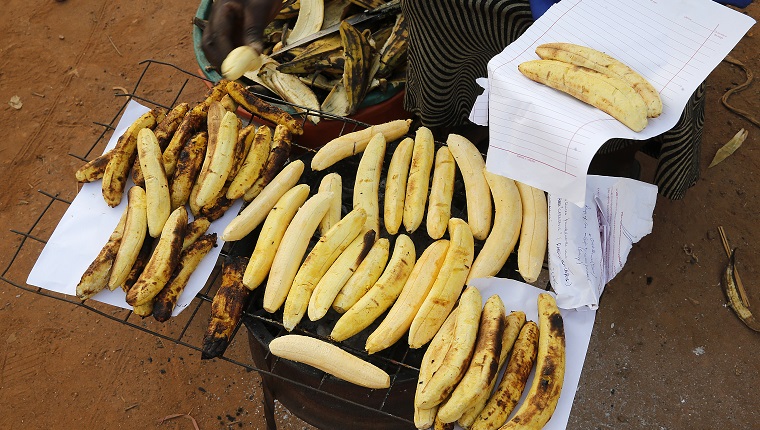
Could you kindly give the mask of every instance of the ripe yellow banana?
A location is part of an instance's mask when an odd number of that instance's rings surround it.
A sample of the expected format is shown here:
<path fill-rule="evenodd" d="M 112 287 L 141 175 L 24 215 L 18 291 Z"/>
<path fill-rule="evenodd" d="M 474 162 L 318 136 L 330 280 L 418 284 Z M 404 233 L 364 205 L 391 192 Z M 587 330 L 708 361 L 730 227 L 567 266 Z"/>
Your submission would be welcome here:
<path fill-rule="evenodd" d="M 358 165 L 353 192 L 353 208 L 363 208 L 367 215 L 365 222 L 364 231 L 373 230 L 376 232 L 380 232 L 379 209 L 379 187 L 386 146 L 386 139 L 382 133 L 377 133 L 370 141 L 367 146 Z"/>
<path fill-rule="evenodd" d="M 271 210 L 264 221 L 255 246 L 245 271 L 243 281 L 244 285 L 252 290 L 258 287 L 264 280 L 268 274 L 277 249 L 288 226 L 299 208 L 308 198 L 310 187 L 304 183 L 295 186 L 283 194 Z"/>
<path fill-rule="evenodd" d="M 626 81 L 586 68 L 555 60 L 533 60 L 522 63 L 518 66 L 519 71 L 529 79 L 566 93 L 605 112 L 625 125 L 635 132 L 641 132 L 647 125 L 647 106 L 640 94 Z"/>
<path fill-rule="evenodd" d="M 522 204 L 522 222 L 518 250 L 518 271 L 527 283 L 532 283 L 536 281 L 540 273 L 546 254 L 548 243 L 548 208 L 547 199 L 543 191 L 515 180 Z"/>
<path fill-rule="evenodd" d="M 120 203 L 123 195 L 126 184 L 129 171 L 133 164 L 137 153 L 137 139 L 139 131 L 146 128 L 153 128 L 156 124 L 158 115 L 156 111 L 150 111 L 140 116 L 134 123 L 129 126 L 123 135 L 119 137 L 116 145 L 111 152 L 111 156 L 103 174 L 102 181 L 102 193 L 105 201 L 109 206 L 114 207 Z"/>
<path fill-rule="evenodd" d="M 292 219 L 285 232 L 272 262 L 265 290 L 263 301 L 263 308 L 268 312 L 273 313 L 281 307 L 285 300 L 309 244 L 310 239 L 316 230 L 321 219 L 327 211 L 333 193 L 318 193 L 307 200 Z"/>
<path fill-rule="evenodd" d="M 494 379 L 498 376 L 499 360 L 502 344 L 503 333 L 505 326 L 505 307 L 499 295 L 495 294 L 488 298 L 483 308 L 476 343 L 470 363 L 465 374 L 451 393 L 450 397 L 440 405 L 437 416 L 443 423 L 452 423 L 459 419 L 466 410 L 476 401 L 478 394 L 488 389 Z"/>
<path fill-rule="evenodd" d="M 225 184 L 233 166 L 235 147 L 237 143 L 238 131 L 238 117 L 232 112 L 226 112 L 223 117 L 219 129 L 215 145 L 213 145 L 213 151 L 210 156 L 206 158 L 199 174 L 198 181 L 198 193 L 195 200 L 195 204 L 199 207 L 203 207 L 217 198 Z M 211 148 L 211 142 L 208 147 Z"/>
<path fill-rule="evenodd" d="M 371 139 L 378 133 L 382 133 L 385 138 L 386 142 L 391 142 L 405 135 L 409 130 L 411 124 L 411 120 L 395 120 L 385 123 L 372 126 L 358 131 L 347 133 L 330 141 L 320 148 L 313 158 L 311 164 L 312 170 L 319 171 L 326 169 L 341 160 L 364 151 Z"/>
<path fill-rule="evenodd" d="M 187 211 L 183 206 L 174 210 L 166 222 L 160 236 L 159 241 L 145 268 L 136 282 L 126 295 L 126 302 L 133 306 L 142 305 L 153 300 L 168 281 L 179 261 L 184 232 L 188 222 Z"/>
<path fill-rule="evenodd" d="M 372 287 L 360 300 L 338 319 L 330 335 L 333 340 L 342 341 L 358 333 L 367 327 L 393 304 L 398 297 L 410 275 L 416 259 L 415 245 L 408 235 L 402 235 L 396 237 L 393 252 L 386 268 L 378 280 Z"/>
<path fill-rule="evenodd" d="M 404 207 L 403 222 L 405 229 L 408 233 L 414 232 L 421 224 L 424 217 L 428 194 L 431 176 L 435 155 L 434 139 L 431 131 L 425 127 L 420 127 L 416 132 L 414 142 L 414 146 L 406 189 L 406 194 L 404 202 Z"/>
<path fill-rule="evenodd" d="M 230 222 L 223 232 L 221 238 L 226 241 L 233 241 L 240 240 L 251 232 L 266 218 L 270 211 L 281 197 L 289 190 L 296 185 L 299 180 L 304 169 L 304 163 L 300 160 L 295 160 L 282 169 L 282 170 L 263 191 Z"/>
<path fill-rule="evenodd" d="M 138 133 L 137 149 L 141 167 L 145 181 L 145 189 L 147 209 L 147 223 L 149 234 L 153 237 L 158 237 L 171 212 L 171 204 L 169 188 L 161 157 L 161 151 L 156 138 L 152 130 L 145 128 Z"/>
<path fill-rule="evenodd" d="M 545 60 L 556 60 L 591 69 L 604 74 L 621 79 L 629 83 L 642 98 L 647 105 L 647 117 L 658 117 L 662 112 L 662 102 L 658 92 L 644 77 L 622 62 L 606 54 L 589 47 L 567 43 L 548 43 L 540 45 L 536 48 L 536 55 Z"/>
<path fill-rule="evenodd" d="M 203 161 L 207 146 L 208 140 L 208 134 L 205 132 L 200 132 L 194 136 L 182 147 L 177 159 L 174 174 L 171 182 L 169 185 L 171 205 L 171 210 L 184 205 L 188 202 L 194 183 Z"/>
<path fill-rule="evenodd" d="M 431 340 L 453 307 L 463 288 L 474 256 L 474 241 L 469 225 L 459 218 L 452 218 L 449 222 L 449 229 L 450 243 L 443 264 L 435 281 L 413 321 L 410 327 L 409 336 L 409 345 L 413 348 L 419 348 Z"/>
<path fill-rule="evenodd" d="M 242 283 L 242 278 L 245 265 L 245 258 L 241 256 L 233 256 L 222 263 L 222 279 L 221 284 L 215 295 L 211 305 L 211 315 L 209 324 L 203 338 L 201 351 L 203 359 L 207 359 L 217 357 L 223 354 L 232 338 L 233 333 L 240 322 L 250 291 Z"/>
<path fill-rule="evenodd" d="M 365 349 L 371 354 L 389 347 L 402 338 L 409 328 L 416 314 L 430 290 L 442 266 L 449 244 L 449 240 L 438 240 L 427 247 L 415 264 L 413 269 L 398 298 L 379 326 L 367 338 Z"/>
<path fill-rule="evenodd" d="M 171 279 L 155 298 L 153 305 L 152 314 L 157 321 L 164 322 L 170 318 L 180 296 L 184 290 L 192 274 L 203 259 L 217 243 L 217 235 L 214 233 L 200 237 L 181 253 L 180 260 Z"/>
<path fill-rule="evenodd" d="M 347 276 L 341 278 L 342 282 L 336 282 L 331 286 L 329 282 L 320 283 L 325 297 L 321 300 L 319 295 L 314 298 L 319 304 L 319 315 L 324 316 L 331 304 L 335 311 L 342 314 L 352 307 L 377 281 L 386 267 L 390 254 L 390 241 L 386 238 L 381 238 L 374 242 L 374 235 L 372 236 L 374 243 L 369 242 L 370 249 L 357 248 L 366 252 L 361 256 L 360 263 L 355 267 L 352 273 L 340 272 Z"/>
<path fill-rule="evenodd" d="M 350 212 L 324 235 L 320 239 L 308 254 L 295 276 L 286 298 L 283 310 L 283 325 L 289 332 L 299 323 L 309 306 L 313 290 L 325 273 L 338 257 L 359 234 L 366 218 L 366 213 L 360 208 Z"/>
<path fill-rule="evenodd" d="M 246 192 L 243 197 L 246 202 L 252 201 L 280 172 L 286 164 L 291 151 L 292 143 L 292 135 L 286 126 L 278 125 L 275 129 L 266 161 L 259 176 Z"/>
<path fill-rule="evenodd" d="M 500 427 L 507 419 L 519 401 L 536 358 L 536 350 L 539 336 L 538 327 L 535 322 L 529 321 L 523 326 L 515 343 L 513 351 L 502 378 L 496 390 L 491 396 L 486 405 L 472 425 L 471 430 L 492 430 Z"/>
<path fill-rule="evenodd" d="M 449 315 L 442 326 L 431 341 L 423 357 L 420 365 L 418 381 L 416 387 L 414 405 L 414 418 L 415 426 L 419 429 L 427 429 L 432 426 L 438 409 L 437 405 L 431 408 L 421 408 L 419 405 L 419 398 L 422 388 L 426 386 L 428 382 L 441 366 L 446 356 L 452 345 L 458 312 L 458 308 L 454 308 Z"/>
<path fill-rule="evenodd" d="M 517 186 L 513 180 L 484 170 L 484 174 L 493 197 L 495 212 L 493 226 L 483 246 L 474 261 L 468 276 L 467 282 L 473 279 L 494 276 L 499 272 L 514 249 L 519 237 L 522 223 L 522 203 Z"/>
<path fill-rule="evenodd" d="M 508 354 L 512 351 L 513 347 L 522 327 L 525 323 L 526 317 L 524 312 L 520 311 L 512 311 L 506 318 L 506 322 L 502 342 L 502 346 L 499 358 L 498 370 L 502 368 L 506 362 Z M 488 389 L 481 392 L 473 403 L 456 422 L 465 429 L 470 429 L 488 402 L 494 387 L 498 381 L 498 377 L 492 379 Z"/>
<path fill-rule="evenodd" d="M 333 192 L 333 198 L 330 204 L 330 207 L 321 222 L 319 228 L 321 235 L 325 235 L 330 229 L 334 225 L 340 221 L 342 214 L 342 177 L 337 173 L 330 173 L 323 177 L 318 188 L 318 192 Z"/>
<path fill-rule="evenodd" d="M 300 121 L 281 109 L 258 98 L 237 81 L 228 81 L 225 88 L 226 92 L 239 104 L 251 113 L 266 120 L 276 124 L 285 126 L 292 134 L 298 135 L 303 134 L 303 128 Z"/>
<path fill-rule="evenodd" d="M 119 248 L 126 223 L 127 213 L 126 209 L 106 243 L 92 262 L 84 272 L 76 288 L 76 295 L 80 300 L 85 300 L 93 296 L 104 289 L 108 284 L 109 279 L 112 267 Z"/>
<path fill-rule="evenodd" d="M 312 337 L 292 334 L 278 337 L 272 340 L 269 345 L 270 352 L 275 356 L 309 365 L 339 378 L 360 386 L 377 389 L 390 387 L 390 376 L 383 370 L 347 352 L 335 345 Z"/>
<path fill-rule="evenodd" d="M 137 186 L 133 186 L 128 192 L 128 202 L 126 219 L 121 241 L 118 251 L 114 260 L 108 284 L 111 291 L 123 285 L 127 278 L 138 256 L 144 242 L 147 230 L 147 222 L 146 199 L 145 191 L 141 188 Z"/>
<path fill-rule="evenodd" d="M 440 239 L 445 233 L 451 214 L 451 209 L 454 187 L 456 166 L 455 161 L 448 147 L 444 146 L 438 149 L 435 159 L 435 164 L 430 192 L 426 222 L 427 230 L 429 236 L 434 239 Z"/>
<path fill-rule="evenodd" d="M 453 339 L 450 346 L 439 368 L 428 380 L 426 384 L 422 387 L 416 400 L 419 408 L 428 409 L 441 404 L 451 393 L 467 371 L 474 349 L 482 312 L 482 299 L 477 287 L 466 287 L 460 298 Z"/>
<path fill-rule="evenodd" d="M 538 298 L 538 320 L 539 333 L 535 375 L 532 384 L 522 405 L 517 410 L 512 418 L 500 429 L 509 430 L 521 429 L 532 430 L 538 430 L 544 427 L 553 414 L 560 396 L 564 380 L 566 359 L 565 354 L 565 336 L 563 320 L 555 301 L 554 297 L 547 293 L 541 293 Z"/>
<path fill-rule="evenodd" d="M 384 214 L 383 218 L 386 230 L 389 234 L 393 235 L 397 234 L 402 222 L 404 213 L 404 203 L 406 195 L 407 182 L 414 146 L 414 139 L 410 138 L 406 138 L 402 140 L 394 151 L 387 171 L 385 192 L 384 197 Z"/>
<path fill-rule="evenodd" d="M 467 219 L 474 237 L 479 240 L 485 240 L 491 228 L 492 214 L 491 192 L 484 176 L 485 161 L 475 145 L 466 138 L 455 134 L 449 134 L 447 141 L 448 146 L 462 174 L 464 180 L 467 206 Z"/>
<path fill-rule="evenodd" d="M 241 167 L 233 179 L 226 193 L 227 198 L 233 200 L 242 198 L 260 176 L 269 156 L 272 138 L 272 130 L 268 127 L 260 125 L 253 135 L 251 146 Z"/>

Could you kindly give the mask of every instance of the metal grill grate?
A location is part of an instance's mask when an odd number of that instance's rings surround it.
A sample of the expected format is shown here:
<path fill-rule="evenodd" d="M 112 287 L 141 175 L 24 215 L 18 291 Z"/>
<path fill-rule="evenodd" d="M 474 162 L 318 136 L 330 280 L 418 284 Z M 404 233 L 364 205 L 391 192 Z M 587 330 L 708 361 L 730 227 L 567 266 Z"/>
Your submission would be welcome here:
<path fill-rule="evenodd" d="M 239 366 L 245 370 L 259 372 L 264 380 L 265 396 L 283 395 L 282 391 L 274 394 L 267 386 L 279 381 L 297 390 L 312 393 L 313 402 L 338 402 L 357 411 L 374 414 L 395 423 L 392 427 L 413 428 L 411 400 L 401 413 L 394 410 L 393 399 L 399 392 L 408 397 L 413 395 L 418 369 L 424 350 L 410 350 L 403 340 L 385 351 L 368 356 L 363 348 L 365 338 L 382 318 L 361 333 L 341 343 L 341 347 L 383 368 L 391 377 L 391 387 L 383 390 L 360 389 L 359 394 L 330 389 L 337 379 L 321 372 L 316 373 L 316 383 L 303 382 L 304 372 L 313 372 L 303 365 L 297 378 L 288 367 L 293 365 L 270 355 L 266 349 L 267 341 L 286 332 L 281 322 L 281 311 L 271 316 L 263 311 L 261 305 L 263 287 L 259 287 L 251 296 L 242 321 L 234 330 L 233 339 L 237 337 L 241 325 L 246 324 L 254 364 L 249 359 L 227 351 L 218 358 Z M 0 279 L 23 290 L 81 307 L 106 318 L 196 351 L 201 352 L 202 338 L 197 332 L 205 329 L 208 322 L 208 308 L 220 280 L 221 264 L 229 256 L 250 255 L 258 232 L 258 228 L 242 241 L 226 243 L 206 284 L 185 311 L 165 324 L 141 318 L 126 309 L 118 309 L 92 301 L 81 301 L 77 298 L 30 286 L 22 281 L 30 268 L 23 267 L 22 261 L 30 255 L 37 256 L 47 241 L 32 234 L 46 216 L 56 213 L 60 204 L 67 208 L 72 202 L 44 191 L 38 191 L 48 201 L 40 214 L 27 231 L 10 230 L 22 237 L 21 241 Z M 143 70 L 131 93 L 116 94 L 126 100 L 109 123 L 94 123 L 104 129 L 83 155 L 69 154 L 83 161 L 91 159 L 96 148 L 103 147 L 130 100 L 134 99 L 152 106 L 172 108 L 190 88 L 206 87 L 209 83 L 206 79 L 168 63 L 152 60 L 141 61 Z M 323 172 L 305 172 L 300 182 L 310 184 L 314 193 L 321 177 L 335 171 L 342 175 L 344 187 L 344 202 L 353 199 L 351 190 L 359 157 L 353 157 Z M 317 324 L 304 321 L 293 331 L 328 340 L 327 334 L 338 315 L 332 311 Z M 163 100 L 143 88 L 147 80 L 160 82 L 168 75 L 172 75 L 172 83 L 179 88 L 170 100 Z M 332 120 L 342 121 L 341 134 L 363 128 L 369 124 L 303 108 L 304 112 L 299 114 L 305 123 L 308 114 Z M 457 176 L 451 215 L 465 218 L 464 186 L 461 177 Z M 424 227 L 411 235 L 419 255 L 432 241 L 424 231 Z M 513 257 L 498 276 L 519 279 Z M 315 150 L 296 144 L 301 158 L 308 165 Z M 273 97 L 261 95 L 263 99 L 276 104 L 294 106 Z M 390 142 L 387 154 L 391 154 L 398 142 Z M 306 421 L 312 422 L 290 406 L 291 411 Z M 168 89 L 159 95 L 166 97 L 174 92 Z M 270 429 L 275 421 L 267 416 Z M 382 231 L 380 237 L 388 237 L 387 232 Z M 482 244 L 476 241 L 476 252 Z M 412 382 L 401 387 L 401 381 Z M 385 159 L 385 170 L 390 158 Z M 349 210 L 344 205 L 343 215 Z M 385 189 L 382 181 L 380 189 Z"/>

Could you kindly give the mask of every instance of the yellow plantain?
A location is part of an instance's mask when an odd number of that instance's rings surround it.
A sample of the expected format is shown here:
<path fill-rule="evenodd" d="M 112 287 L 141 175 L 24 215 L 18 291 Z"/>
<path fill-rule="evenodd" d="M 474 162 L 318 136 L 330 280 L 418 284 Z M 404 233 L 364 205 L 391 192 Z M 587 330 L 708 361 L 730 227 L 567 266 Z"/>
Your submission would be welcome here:
<path fill-rule="evenodd" d="M 312 159 L 311 166 L 312 170 L 319 171 L 326 169 L 341 160 L 364 151 L 370 141 L 378 132 L 384 135 L 386 142 L 391 142 L 405 135 L 408 131 L 411 124 L 411 120 L 395 120 L 381 124 L 372 126 L 358 131 L 347 133 L 330 141 L 320 148 Z"/>
<path fill-rule="evenodd" d="M 162 156 L 166 173 L 170 178 L 174 173 L 180 152 L 188 140 L 198 132 L 203 131 L 203 126 L 206 121 L 209 108 L 213 102 L 217 102 L 221 100 L 226 93 L 228 80 L 222 79 L 210 90 L 208 95 L 203 101 L 192 108 L 184 117 L 165 149 Z"/>
<path fill-rule="evenodd" d="M 491 192 L 484 175 L 485 162 L 482 155 L 471 141 L 461 135 L 449 134 L 447 141 L 448 146 L 463 176 L 465 188 L 467 207 L 467 220 L 472 230 L 473 236 L 479 240 L 485 240 L 491 228 L 492 212 Z"/>
<path fill-rule="evenodd" d="M 317 192 L 325 192 L 329 191 L 333 192 L 333 198 L 330 204 L 330 207 L 321 222 L 319 228 L 320 234 L 325 235 L 333 225 L 340 221 L 342 210 L 342 177 L 337 173 L 330 173 L 322 178 Z"/>
<path fill-rule="evenodd" d="M 259 126 L 254 133 L 251 134 L 253 139 L 250 148 L 244 161 L 231 183 L 226 194 L 227 198 L 234 200 L 243 197 L 248 189 L 250 189 L 262 173 L 270 153 L 272 138 L 272 130 L 266 126 Z"/>
<path fill-rule="evenodd" d="M 257 241 L 244 273 L 243 284 L 252 290 L 258 287 L 264 280 L 268 274 L 277 249 L 288 226 L 298 210 L 308 197 L 310 188 L 305 183 L 295 186 L 283 194 L 269 212 L 259 233 Z"/>
<path fill-rule="evenodd" d="M 258 98 L 241 84 L 235 81 L 229 81 L 226 85 L 226 91 L 234 100 L 249 112 L 254 115 L 260 117 L 277 125 L 283 125 L 293 134 L 299 135 L 303 133 L 303 129 L 301 122 L 283 110 Z"/>
<path fill-rule="evenodd" d="M 104 174 L 106 167 L 110 160 L 113 153 L 113 149 L 91 160 L 81 167 L 75 172 L 75 176 L 78 182 L 88 183 L 93 182 L 102 178 Z"/>
<path fill-rule="evenodd" d="M 522 203 L 517 186 L 513 180 L 484 170 L 484 174 L 493 197 L 495 212 L 493 226 L 483 246 L 474 261 L 468 276 L 467 282 L 473 279 L 494 276 L 499 272 L 514 249 L 519 237 L 522 223 Z"/>
<path fill-rule="evenodd" d="M 154 131 L 160 147 L 162 151 L 167 147 L 173 135 L 179 127 L 190 108 L 188 103 L 183 102 L 178 104 L 167 113 L 164 119 L 157 124 Z"/>
<path fill-rule="evenodd" d="M 344 313 L 354 305 L 378 280 L 385 268 L 389 258 L 390 250 L 390 241 L 386 238 L 381 238 L 376 241 L 374 231 L 370 231 L 371 237 L 365 241 L 357 243 L 356 247 L 358 256 L 352 260 L 358 264 L 350 266 L 352 270 L 335 270 L 342 275 L 337 283 L 321 282 L 318 286 L 320 294 L 315 295 L 315 302 L 319 303 L 319 315 L 324 315 L 331 306 L 338 313 Z M 349 254 L 345 261 L 350 262 L 353 255 Z M 338 268 L 342 268 L 346 265 L 339 265 Z"/>
<path fill-rule="evenodd" d="M 589 47 L 567 43 L 548 43 L 537 46 L 535 53 L 544 60 L 555 60 L 590 69 L 628 82 L 642 98 L 647 105 L 647 117 L 658 117 L 662 112 L 662 102 L 658 92 L 644 77 L 622 62 L 606 54 Z"/>
<path fill-rule="evenodd" d="M 316 286 L 309 303 L 311 309 L 309 317 L 317 319 L 323 317 L 330 308 L 337 294 L 346 284 L 351 277 L 357 272 L 360 265 L 369 254 L 373 247 L 377 234 L 373 229 L 356 238 L 343 252 L 330 267 Z M 383 241 L 381 238 L 378 242 Z"/>
<path fill-rule="evenodd" d="M 501 429 L 508 430 L 522 429 L 529 430 L 538 430 L 544 427 L 553 414 L 560 396 L 563 384 L 565 372 L 565 336 L 563 320 L 553 296 L 547 293 L 541 293 L 538 298 L 538 320 L 539 334 L 535 376 L 524 401 L 512 417 Z"/>
<path fill-rule="evenodd" d="M 252 201 L 280 172 L 286 164 L 292 148 L 292 136 L 287 127 L 278 124 L 275 129 L 271 142 L 271 146 L 265 163 L 258 177 L 246 192 L 243 197 L 246 202 Z"/>
<path fill-rule="evenodd" d="M 155 238 L 160 235 L 164 225 L 171 212 L 171 204 L 169 186 L 162 162 L 161 151 L 154 133 L 148 128 L 139 131 L 137 146 L 139 159 L 145 182 L 145 194 L 147 209 L 147 225 L 150 236 Z"/>
<path fill-rule="evenodd" d="M 228 176 L 226 184 L 230 185 L 238 173 L 248 155 L 254 141 L 256 127 L 253 123 L 246 126 L 242 126 L 242 121 L 238 118 L 239 123 L 237 139 L 233 155 L 233 164 Z M 266 157 L 264 159 L 265 162 Z"/>
<path fill-rule="evenodd" d="M 397 234 L 403 219 L 407 180 L 414 147 L 414 140 L 411 138 L 406 138 L 402 140 L 394 151 L 388 168 L 384 198 L 384 214 L 383 218 L 386 230 L 389 234 L 393 235 Z"/>
<path fill-rule="evenodd" d="M 431 340 L 453 307 L 463 288 L 474 256 L 474 243 L 471 231 L 467 223 L 458 218 L 451 218 L 449 222 L 449 229 L 450 243 L 443 264 L 435 281 L 413 321 L 410 327 L 409 336 L 409 345 L 413 348 L 419 348 Z"/>
<path fill-rule="evenodd" d="M 435 156 L 435 150 L 432 132 L 427 127 L 420 127 L 415 133 L 414 147 L 406 190 L 406 196 L 404 202 L 403 224 L 408 233 L 414 232 L 421 224 L 424 217 L 431 177 L 430 178 Z"/>
<path fill-rule="evenodd" d="M 178 265 L 174 273 L 168 283 L 159 293 L 155 298 L 153 305 L 152 314 L 157 321 L 164 322 L 168 320 L 171 316 L 179 298 L 187 285 L 190 277 L 200 263 L 216 244 L 217 240 L 216 233 L 201 236 L 195 241 L 189 247 L 182 251 Z"/>
<path fill-rule="evenodd" d="M 126 302 L 133 306 L 142 305 L 152 301 L 168 281 L 179 261 L 184 232 L 188 222 L 188 215 L 184 207 L 180 207 L 174 210 L 165 224 L 157 244 L 145 268 L 136 282 L 126 295 Z"/>
<path fill-rule="evenodd" d="M 174 174 L 169 186 L 171 205 L 171 211 L 187 203 L 197 176 L 203 162 L 208 142 L 208 136 L 206 132 L 200 132 L 194 136 L 182 147 L 177 160 Z"/>
<path fill-rule="evenodd" d="M 527 283 L 532 283 L 536 281 L 540 273 L 546 254 L 548 243 L 548 208 L 547 199 L 543 191 L 515 180 L 522 204 L 522 222 L 518 250 L 518 270 L 520 274 Z"/>
<path fill-rule="evenodd" d="M 476 343 L 470 363 L 464 375 L 450 395 L 439 407 L 437 418 L 446 423 L 452 423 L 459 419 L 466 410 L 477 400 L 478 394 L 489 389 L 491 383 L 498 375 L 502 339 L 505 326 L 505 307 L 499 295 L 495 294 L 487 299 L 482 311 Z"/>
<path fill-rule="evenodd" d="M 108 285 L 111 291 L 124 284 L 139 254 L 146 236 L 147 225 L 146 195 L 144 190 L 137 186 L 132 186 L 128 192 L 128 202 L 126 219 L 121 241 L 113 263 L 109 280 Z"/>
<path fill-rule="evenodd" d="M 433 338 L 424 354 L 420 365 L 418 381 L 416 387 L 414 405 L 414 418 L 415 426 L 419 429 L 426 429 L 432 427 L 438 409 L 437 405 L 430 408 L 422 408 L 419 406 L 420 398 L 420 393 L 428 382 L 441 366 L 446 356 L 452 345 L 458 312 L 458 308 L 454 308 L 449 315 L 440 329 Z"/>
<path fill-rule="evenodd" d="M 242 239 L 252 231 L 262 222 L 263 222 L 271 210 L 283 195 L 297 184 L 304 169 L 304 163 L 300 160 L 295 160 L 284 168 L 263 191 L 232 220 L 223 231 L 221 238 L 226 241 L 234 241 Z"/>
<path fill-rule="evenodd" d="M 371 354 L 389 347 L 402 338 L 411 325 L 414 318 L 431 288 L 442 266 L 449 244 L 449 240 L 438 240 L 427 247 L 415 264 L 413 269 L 398 298 L 379 326 L 367 338 L 365 349 Z"/>
<path fill-rule="evenodd" d="M 233 112 L 226 112 L 223 117 L 218 132 L 216 142 L 211 138 L 211 129 L 209 129 L 209 150 L 214 149 L 205 159 L 197 180 L 198 192 L 194 203 L 199 207 L 203 207 L 218 197 L 227 180 L 234 163 L 234 153 L 238 135 L 238 118 Z"/>
<path fill-rule="evenodd" d="M 513 351 L 502 378 L 496 390 L 492 395 L 485 406 L 471 426 L 471 430 L 492 430 L 498 428 L 505 422 L 520 399 L 536 358 L 536 350 L 539 336 L 538 327 L 535 322 L 528 321 L 521 329 L 514 345 Z"/>
<path fill-rule="evenodd" d="M 215 295 L 211 305 L 211 315 L 208 327 L 204 335 L 202 345 L 202 359 L 209 359 L 222 355 L 231 341 L 233 333 L 240 322 L 250 292 L 242 283 L 243 272 L 246 264 L 244 256 L 232 256 L 222 264 L 222 279 L 221 284 Z"/>
<path fill-rule="evenodd" d="M 397 236 L 393 252 L 386 268 L 381 276 L 368 292 L 353 306 L 338 319 L 330 335 L 333 340 L 342 341 L 358 333 L 367 327 L 393 304 L 398 297 L 411 273 L 416 257 L 414 243 L 408 236 L 404 234 Z"/>
<path fill-rule="evenodd" d="M 450 341 L 451 344 L 437 371 L 431 376 L 420 390 L 414 402 L 421 408 L 428 409 L 437 406 L 443 402 L 454 389 L 466 372 L 471 359 L 475 344 L 482 312 L 482 298 L 476 287 L 466 287 L 460 298 L 453 337 Z"/>
<path fill-rule="evenodd" d="M 451 214 L 451 210 L 454 187 L 456 166 L 455 161 L 448 147 L 445 146 L 438 149 L 435 158 L 435 165 L 430 192 L 426 222 L 427 231 L 429 236 L 434 239 L 440 239 L 445 233 Z"/>
<path fill-rule="evenodd" d="M 388 388 L 390 384 L 390 376 L 383 370 L 355 356 L 333 344 L 311 337 L 299 335 L 284 335 L 272 340 L 269 345 L 270 352 L 275 356 L 309 365 L 337 377 L 357 385 L 373 389 Z"/>
<path fill-rule="evenodd" d="M 378 133 L 372 138 L 363 154 L 358 166 L 355 181 L 353 192 L 353 208 L 361 208 L 365 210 L 367 217 L 365 222 L 364 231 L 372 230 L 380 232 L 379 209 L 379 186 L 386 146 L 386 140 L 382 133 Z"/>
<path fill-rule="evenodd" d="M 590 69 L 554 60 L 533 60 L 522 63 L 518 66 L 519 71 L 528 78 L 532 80 L 568 94 L 583 102 L 595 107 L 608 114 L 636 132 L 642 131 L 647 125 L 647 107 L 643 99 L 628 82 Z"/>
<path fill-rule="evenodd" d="M 102 191 L 105 202 L 112 207 L 117 206 L 121 201 L 127 181 L 127 176 L 137 154 L 137 138 L 140 130 L 154 127 L 157 121 L 157 113 L 154 111 L 149 111 L 138 118 L 135 122 L 130 125 L 122 136 L 120 136 L 115 146 L 111 152 L 111 156 L 103 174 L 102 181 Z"/>
<path fill-rule="evenodd" d="M 278 310 L 284 302 L 309 244 L 310 239 L 313 235 L 329 206 L 329 202 L 332 196 L 331 192 L 318 193 L 307 200 L 295 215 L 286 230 L 278 247 L 272 262 L 263 298 L 263 308 L 268 312 L 272 313 Z"/>
<path fill-rule="evenodd" d="M 315 287 L 325 273 L 338 257 L 351 243 L 359 234 L 366 218 L 366 213 L 360 208 L 350 212 L 324 235 L 320 239 L 308 254 L 295 276 L 286 298 L 283 310 L 283 325 L 289 332 L 298 324 L 309 307 L 311 297 Z"/>
<path fill-rule="evenodd" d="M 184 251 L 190 246 L 199 238 L 205 234 L 210 226 L 211 221 L 205 217 L 198 217 L 188 224 L 186 228 L 181 250 Z"/>
<path fill-rule="evenodd" d="M 260 67 L 262 60 L 258 52 L 252 47 L 248 45 L 244 45 L 235 48 L 226 56 L 221 65 L 221 73 L 224 78 L 231 80 L 236 80 L 242 77 L 247 71 L 255 71 Z"/>
<path fill-rule="evenodd" d="M 503 333 L 502 346 L 499 358 L 498 369 L 503 367 L 507 359 L 508 354 L 512 351 L 514 345 L 526 320 L 525 313 L 521 311 L 512 311 L 506 318 L 505 328 Z M 487 389 L 482 391 L 478 395 L 472 404 L 457 421 L 460 426 L 466 429 L 470 428 L 476 420 L 488 401 L 494 387 L 498 381 L 498 374 L 497 377 L 492 379 Z"/>
<path fill-rule="evenodd" d="M 84 300 L 90 298 L 105 288 L 108 284 L 112 266 L 120 245 L 126 223 L 127 213 L 126 209 L 106 243 L 92 262 L 85 271 L 76 287 L 76 295 L 79 299 Z"/>

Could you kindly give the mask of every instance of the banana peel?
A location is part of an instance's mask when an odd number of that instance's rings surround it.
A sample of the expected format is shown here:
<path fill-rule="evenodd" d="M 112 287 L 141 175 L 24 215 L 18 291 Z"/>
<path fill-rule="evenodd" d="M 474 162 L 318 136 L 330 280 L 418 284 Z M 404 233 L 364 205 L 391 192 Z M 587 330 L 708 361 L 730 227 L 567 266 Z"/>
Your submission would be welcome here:
<path fill-rule="evenodd" d="M 343 45 L 344 51 L 345 62 L 343 74 L 343 81 L 349 102 L 349 114 L 355 113 L 364 97 L 369 83 L 368 79 L 369 68 L 371 57 L 371 48 L 367 36 L 356 28 L 344 20 L 340 27 L 340 34 Z"/>
<path fill-rule="evenodd" d="M 729 261 L 723 273 L 723 288 L 730 306 L 745 325 L 754 331 L 760 332 L 760 321 L 757 320 L 749 308 L 748 298 L 736 267 L 735 254 L 737 249 L 731 249 L 728 243 L 726 235 L 722 225 L 718 228 L 725 251 L 729 258 Z"/>

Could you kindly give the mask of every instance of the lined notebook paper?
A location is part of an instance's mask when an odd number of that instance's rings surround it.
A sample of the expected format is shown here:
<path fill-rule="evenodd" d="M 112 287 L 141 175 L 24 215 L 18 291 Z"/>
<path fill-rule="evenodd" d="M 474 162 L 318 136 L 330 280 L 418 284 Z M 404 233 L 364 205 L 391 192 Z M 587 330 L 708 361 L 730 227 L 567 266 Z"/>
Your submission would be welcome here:
<path fill-rule="evenodd" d="M 675 126 L 690 96 L 738 42 L 754 23 L 752 18 L 710 0 L 564 0 L 551 8 L 517 40 L 489 62 L 487 119 L 491 129 L 487 165 L 490 171 L 521 181 L 567 199 L 580 207 L 584 203 L 586 175 L 591 159 L 604 142 L 612 138 L 645 139 L 661 134 Z M 663 115 L 652 119 L 642 132 L 635 133 L 607 114 L 570 96 L 525 78 L 516 68 L 521 62 L 538 59 L 535 47 L 547 42 L 566 42 L 584 45 L 609 54 L 630 66 L 650 81 L 659 92 L 663 101 Z M 472 119 L 484 116 L 486 109 L 482 102 L 473 109 Z"/>

